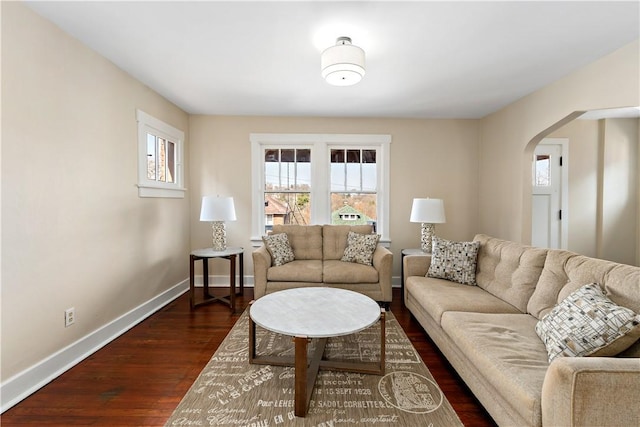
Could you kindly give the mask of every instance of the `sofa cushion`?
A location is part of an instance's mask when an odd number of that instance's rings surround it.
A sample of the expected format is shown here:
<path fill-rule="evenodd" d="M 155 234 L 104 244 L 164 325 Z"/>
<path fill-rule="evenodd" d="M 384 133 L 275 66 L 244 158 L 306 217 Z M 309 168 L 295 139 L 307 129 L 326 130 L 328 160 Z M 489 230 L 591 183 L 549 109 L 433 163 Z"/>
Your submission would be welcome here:
<path fill-rule="evenodd" d="M 294 254 L 292 250 L 286 233 L 278 233 L 261 237 L 273 261 L 273 265 L 280 266 L 292 261 L 295 259 Z"/>
<path fill-rule="evenodd" d="M 332 260 L 340 260 L 343 256 L 347 245 L 348 233 L 351 231 L 362 234 L 371 234 L 373 230 L 371 225 L 366 225 L 351 226 L 347 225 L 324 225 L 322 231 L 323 238 L 322 255 L 317 259 Z"/>
<path fill-rule="evenodd" d="M 467 285 L 476 285 L 476 267 L 477 255 L 480 244 L 479 242 L 457 242 L 435 237 L 433 239 L 433 249 L 430 266 L 426 276 L 431 277 L 444 279 Z"/>
<path fill-rule="evenodd" d="M 273 225 L 273 233 L 286 233 L 293 251 L 296 260 L 318 260 L 322 259 L 323 244 L 322 225 L 288 225 Z"/>
<path fill-rule="evenodd" d="M 547 249 L 536 248 L 513 242 L 498 239 L 480 234 L 475 237 L 474 241 L 479 241 L 481 245 L 478 254 L 476 277 L 478 286 L 516 307 L 524 313 L 527 309 L 527 304 L 535 288 L 546 260 Z"/>
<path fill-rule="evenodd" d="M 549 363 L 557 357 L 602 356 L 614 356 L 631 346 L 640 336 L 640 316 L 629 309 L 619 306 L 606 297 L 601 287 L 596 283 L 592 283 L 583 286 L 569 295 L 536 324 L 536 332 L 541 338 L 547 349 Z"/>
<path fill-rule="evenodd" d="M 323 281 L 328 284 L 341 283 L 348 283 L 352 284 L 361 283 L 377 283 L 379 279 L 378 271 L 374 267 L 357 263 L 345 262 L 337 260 L 329 260 L 323 262 Z"/>
<path fill-rule="evenodd" d="M 323 279 L 322 264 L 322 260 L 295 260 L 281 266 L 273 266 L 268 269 L 267 274 L 267 281 L 296 282 L 307 282 L 322 283 Z"/>
<path fill-rule="evenodd" d="M 376 234 L 362 234 L 349 231 L 347 241 L 347 246 L 341 259 L 341 261 L 348 262 L 354 262 L 360 264 L 372 266 L 373 254 L 377 246 L 380 236 Z"/>
<path fill-rule="evenodd" d="M 501 314 L 446 312 L 442 317 L 442 326 L 444 330 L 478 372 L 482 372 L 484 380 L 490 384 L 493 390 L 505 400 L 527 421 L 527 425 L 541 425 L 541 391 L 548 365 L 546 348 L 534 331 L 537 320 L 528 314 Z"/>
<path fill-rule="evenodd" d="M 443 313 L 450 311 L 467 311 L 487 313 L 521 313 L 517 308 L 483 290 L 478 287 L 473 287 L 441 279 L 416 276 L 407 277 L 404 290 L 421 305 L 439 325 Z"/>

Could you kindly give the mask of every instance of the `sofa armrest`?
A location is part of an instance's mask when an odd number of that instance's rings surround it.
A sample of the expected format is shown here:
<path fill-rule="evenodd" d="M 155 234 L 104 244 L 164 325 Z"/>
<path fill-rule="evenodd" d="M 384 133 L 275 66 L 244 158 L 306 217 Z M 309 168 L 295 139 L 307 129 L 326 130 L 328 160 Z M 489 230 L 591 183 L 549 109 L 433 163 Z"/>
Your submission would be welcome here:
<path fill-rule="evenodd" d="M 403 269 L 404 275 L 403 279 L 406 283 L 406 279 L 411 276 L 425 276 L 429 268 L 431 260 L 431 255 L 408 255 L 403 257 Z"/>
<path fill-rule="evenodd" d="M 252 252 L 254 275 L 254 298 L 257 299 L 265 295 L 267 282 L 267 272 L 272 263 L 271 256 L 266 247 L 263 245 Z"/>
<path fill-rule="evenodd" d="M 373 266 L 378 272 L 379 282 L 382 293 L 382 301 L 387 302 L 392 302 L 392 279 L 393 257 L 393 253 L 388 249 L 379 244 L 373 254 Z"/>
<path fill-rule="evenodd" d="M 607 426 L 640 425 L 640 408 L 637 403 L 640 395 L 640 358 L 572 357 L 562 357 L 553 361 L 549 367 L 544 380 L 541 399 L 543 426 Z"/>

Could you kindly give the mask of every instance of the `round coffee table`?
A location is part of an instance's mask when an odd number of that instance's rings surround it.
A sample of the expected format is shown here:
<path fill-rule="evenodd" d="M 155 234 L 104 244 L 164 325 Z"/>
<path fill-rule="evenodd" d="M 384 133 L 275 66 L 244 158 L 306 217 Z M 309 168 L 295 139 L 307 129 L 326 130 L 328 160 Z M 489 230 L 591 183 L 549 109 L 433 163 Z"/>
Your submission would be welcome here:
<path fill-rule="evenodd" d="M 385 362 L 385 313 L 374 300 L 362 294 L 347 290 L 323 287 L 306 287 L 289 289 L 268 294 L 251 303 L 249 313 L 250 317 L 249 363 L 295 367 L 295 416 L 305 417 L 319 368 L 372 374 L 383 375 Z M 379 321 L 381 331 L 381 350 L 379 362 L 349 362 L 323 359 L 324 350 L 328 338 L 356 333 L 373 325 Z M 294 358 L 260 355 L 256 355 L 255 324 L 273 332 L 294 337 L 295 351 Z M 314 353 L 309 361 L 307 355 L 307 349 L 310 339 L 319 339 Z"/>

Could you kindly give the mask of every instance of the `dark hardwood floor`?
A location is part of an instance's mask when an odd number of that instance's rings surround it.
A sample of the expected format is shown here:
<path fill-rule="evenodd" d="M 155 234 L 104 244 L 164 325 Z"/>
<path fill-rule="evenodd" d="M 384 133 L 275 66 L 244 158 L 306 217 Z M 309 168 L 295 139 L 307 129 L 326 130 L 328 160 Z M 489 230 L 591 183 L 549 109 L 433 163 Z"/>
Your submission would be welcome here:
<path fill-rule="evenodd" d="M 245 289 L 245 295 L 237 299 L 237 314 L 231 314 L 229 308 L 218 303 L 198 308 L 191 312 L 187 293 L 50 383 L 0 416 L 0 422 L 3 427 L 28 425 L 47 426 L 162 426 L 224 338 L 252 297 L 253 290 Z M 401 302 L 399 289 L 394 289 L 394 299 L 391 310 L 418 351 L 465 426 L 495 426 L 495 424 Z"/>

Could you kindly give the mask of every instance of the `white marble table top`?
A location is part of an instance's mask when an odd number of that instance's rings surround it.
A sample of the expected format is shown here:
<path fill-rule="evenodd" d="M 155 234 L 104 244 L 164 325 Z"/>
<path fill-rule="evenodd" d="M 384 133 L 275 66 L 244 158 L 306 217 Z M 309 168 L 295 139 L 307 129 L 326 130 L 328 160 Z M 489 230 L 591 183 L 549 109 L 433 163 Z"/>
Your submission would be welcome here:
<path fill-rule="evenodd" d="M 243 252 L 243 247 L 228 247 L 223 251 L 215 251 L 211 248 L 198 249 L 191 252 L 191 254 L 200 257 L 217 257 L 233 255 L 235 254 L 239 254 Z"/>
<path fill-rule="evenodd" d="M 352 291 L 334 288 L 318 287 L 306 287 L 283 290 L 266 295 L 253 302 L 250 308 L 250 316 L 256 324 L 270 331 L 289 336 L 305 336 L 311 338 L 325 338 L 352 334 L 367 328 L 377 322 L 380 317 L 380 308 L 377 302 L 365 295 Z"/>

